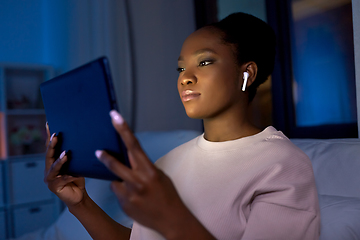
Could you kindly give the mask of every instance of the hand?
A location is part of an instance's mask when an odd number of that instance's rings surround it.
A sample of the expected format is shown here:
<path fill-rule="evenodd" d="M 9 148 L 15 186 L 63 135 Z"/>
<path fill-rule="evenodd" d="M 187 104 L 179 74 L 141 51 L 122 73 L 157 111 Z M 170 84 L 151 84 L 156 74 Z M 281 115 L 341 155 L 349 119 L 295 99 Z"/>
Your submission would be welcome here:
<path fill-rule="evenodd" d="M 51 137 L 48 124 L 46 124 L 47 139 L 46 144 L 47 148 L 46 153 L 44 180 L 50 190 L 58 196 L 68 207 L 73 206 L 80 203 L 84 198 L 86 194 L 85 186 L 85 182 L 84 178 L 73 177 L 68 175 L 59 175 L 60 170 L 64 163 L 68 160 L 65 151 L 62 153 L 58 159 L 55 159 L 55 154 L 57 146 L 58 139 L 55 133 Z"/>
<path fill-rule="evenodd" d="M 113 157 L 104 151 L 96 150 L 96 156 L 115 174 L 123 180 L 123 182 L 115 181 L 111 184 L 112 189 L 116 195 L 125 213 L 141 224 L 157 231 L 165 237 L 172 235 L 168 232 L 179 228 L 181 224 L 179 220 L 183 219 L 190 216 L 193 217 L 181 200 L 170 178 L 152 164 L 142 149 L 139 143 L 129 128 L 127 124 L 117 112 L 113 110 L 110 113 L 113 125 L 121 137 L 127 148 L 131 169 L 121 163 Z"/>

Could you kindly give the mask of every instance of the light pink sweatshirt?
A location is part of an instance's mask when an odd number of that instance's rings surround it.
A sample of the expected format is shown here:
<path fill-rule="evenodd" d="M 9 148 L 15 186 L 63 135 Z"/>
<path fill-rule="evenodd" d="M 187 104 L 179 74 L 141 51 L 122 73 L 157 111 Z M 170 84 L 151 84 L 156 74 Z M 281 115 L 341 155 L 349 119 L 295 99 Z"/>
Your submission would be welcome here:
<path fill-rule="evenodd" d="M 257 239 L 290 240 L 314 240 L 319 238 L 320 228 L 320 214 L 317 194 L 312 166 L 309 158 L 286 137 L 271 126 L 260 133 L 252 136 L 231 141 L 221 142 L 208 142 L 202 135 L 176 148 L 156 162 L 156 166 L 163 170 L 172 180 L 183 201 L 190 210 L 209 231 L 218 239 L 234 239 L 253 240 Z M 131 239 L 141 239 L 145 240 L 164 239 L 158 233 L 135 222 L 132 231 Z"/>

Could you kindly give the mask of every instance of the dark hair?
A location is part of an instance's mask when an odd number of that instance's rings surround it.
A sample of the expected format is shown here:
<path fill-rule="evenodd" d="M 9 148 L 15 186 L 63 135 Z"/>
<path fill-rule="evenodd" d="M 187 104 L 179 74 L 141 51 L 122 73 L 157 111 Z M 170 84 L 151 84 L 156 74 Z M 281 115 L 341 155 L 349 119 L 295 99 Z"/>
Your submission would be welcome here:
<path fill-rule="evenodd" d="M 275 56 L 276 38 L 273 29 L 266 23 L 260 19 L 249 14 L 238 12 L 239 13 L 234 13 L 228 16 L 219 22 L 207 25 L 211 27 L 214 27 L 223 33 L 223 42 L 234 45 L 236 50 L 236 57 L 239 65 L 251 61 L 256 62 L 258 69 L 257 76 L 252 85 L 248 88 L 249 94 L 249 102 L 251 102 L 255 96 L 258 86 L 265 82 L 274 69 Z"/>

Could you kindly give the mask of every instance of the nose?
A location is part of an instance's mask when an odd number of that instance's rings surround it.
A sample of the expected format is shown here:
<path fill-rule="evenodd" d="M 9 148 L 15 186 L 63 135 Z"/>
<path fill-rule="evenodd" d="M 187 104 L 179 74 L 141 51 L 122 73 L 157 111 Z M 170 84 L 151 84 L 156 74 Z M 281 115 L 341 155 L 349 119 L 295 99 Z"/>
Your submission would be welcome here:
<path fill-rule="evenodd" d="M 181 85 L 186 85 L 195 84 L 197 81 L 196 77 L 192 74 L 186 73 L 186 72 L 181 76 L 179 76 L 179 80 Z"/>
<path fill-rule="evenodd" d="M 190 79 L 184 79 L 181 81 L 181 85 L 189 85 L 193 83 L 194 83 L 194 81 Z"/>

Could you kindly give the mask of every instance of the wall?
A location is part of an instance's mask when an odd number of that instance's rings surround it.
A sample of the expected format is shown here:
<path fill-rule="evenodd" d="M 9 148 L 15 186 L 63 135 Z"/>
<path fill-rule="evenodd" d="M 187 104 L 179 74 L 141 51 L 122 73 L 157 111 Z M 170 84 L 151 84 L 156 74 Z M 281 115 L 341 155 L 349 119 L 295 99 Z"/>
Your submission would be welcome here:
<path fill-rule="evenodd" d="M 71 18 L 69 14 L 71 7 L 69 0 L 55 0 L 51 1 L 43 0 L 32 0 L 28 1 L 24 0 L 15 1 L 9 0 L 0 0 L 0 30 L 1 34 L 0 43 L 0 62 L 35 64 L 44 64 L 53 66 L 62 72 L 67 71 L 72 67 L 69 60 L 71 54 L 66 50 L 69 49 L 71 35 L 69 31 L 69 27 Z"/>
<path fill-rule="evenodd" d="M 139 0 L 132 0 L 130 6 L 132 10 L 132 21 L 135 48 L 136 74 L 137 101 L 136 118 L 135 126 L 138 131 L 151 130 L 182 129 L 180 128 L 201 130 L 201 122 L 198 120 L 192 120 L 187 117 L 182 105 L 177 89 L 177 84 L 178 72 L 176 71 L 178 58 L 182 44 L 186 37 L 195 30 L 195 24 L 193 4 L 192 0 L 179 0 L 175 1 L 161 0 L 152 0 L 150 5 L 147 1 Z"/>
<path fill-rule="evenodd" d="M 231 13 L 235 11 L 239 11 L 248 13 L 253 15 L 263 20 L 263 21 L 267 21 L 266 16 L 266 1 L 264 0 L 240 0 L 242 1 L 236 0 L 218 0 L 218 19 L 220 20 L 222 19 Z"/>
<path fill-rule="evenodd" d="M 0 3 L 0 31 L 1 35 L 0 42 L 0 61 L 15 62 L 42 62 L 44 53 L 43 44 L 44 43 L 42 22 L 43 18 L 42 13 L 42 0 L 22 1 L 20 5 L 19 1 L 3 0 Z"/>
<path fill-rule="evenodd" d="M 201 121 L 189 119 L 186 115 L 176 89 L 177 73 L 177 60 L 183 40 L 195 29 L 194 13 L 192 0 L 154 0 L 150 2 L 145 0 L 129 0 L 129 14 L 133 28 L 133 43 L 128 43 L 124 5 L 124 0 L 75 0 L 20 0 L 16 1 L 8 0 L 0 0 L 0 7 L 0 62 L 10 62 L 40 64 L 48 64 L 54 66 L 61 72 L 65 72 L 102 55 L 107 55 L 110 59 L 117 96 L 126 119 L 131 120 L 131 111 L 135 111 L 135 117 L 135 131 L 186 129 L 202 130 Z M 135 77 L 136 92 L 131 91 L 129 82 Z M 129 44 L 135 44 L 135 53 L 129 57 Z M 130 57 L 134 57 L 135 75 L 131 75 L 131 61 Z M 132 103 L 132 98 L 135 94 L 135 107 Z"/>
<path fill-rule="evenodd" d="M 357 106 L 357 111 L 358 127 L 359 139 L 360 137 L 360 27 L 359 29 L 360 23 L 360 0 L 352 0 L 353 19 L 354 33 L 354 38 L 355 58 L 355 70 L 356 86 Z"/>

